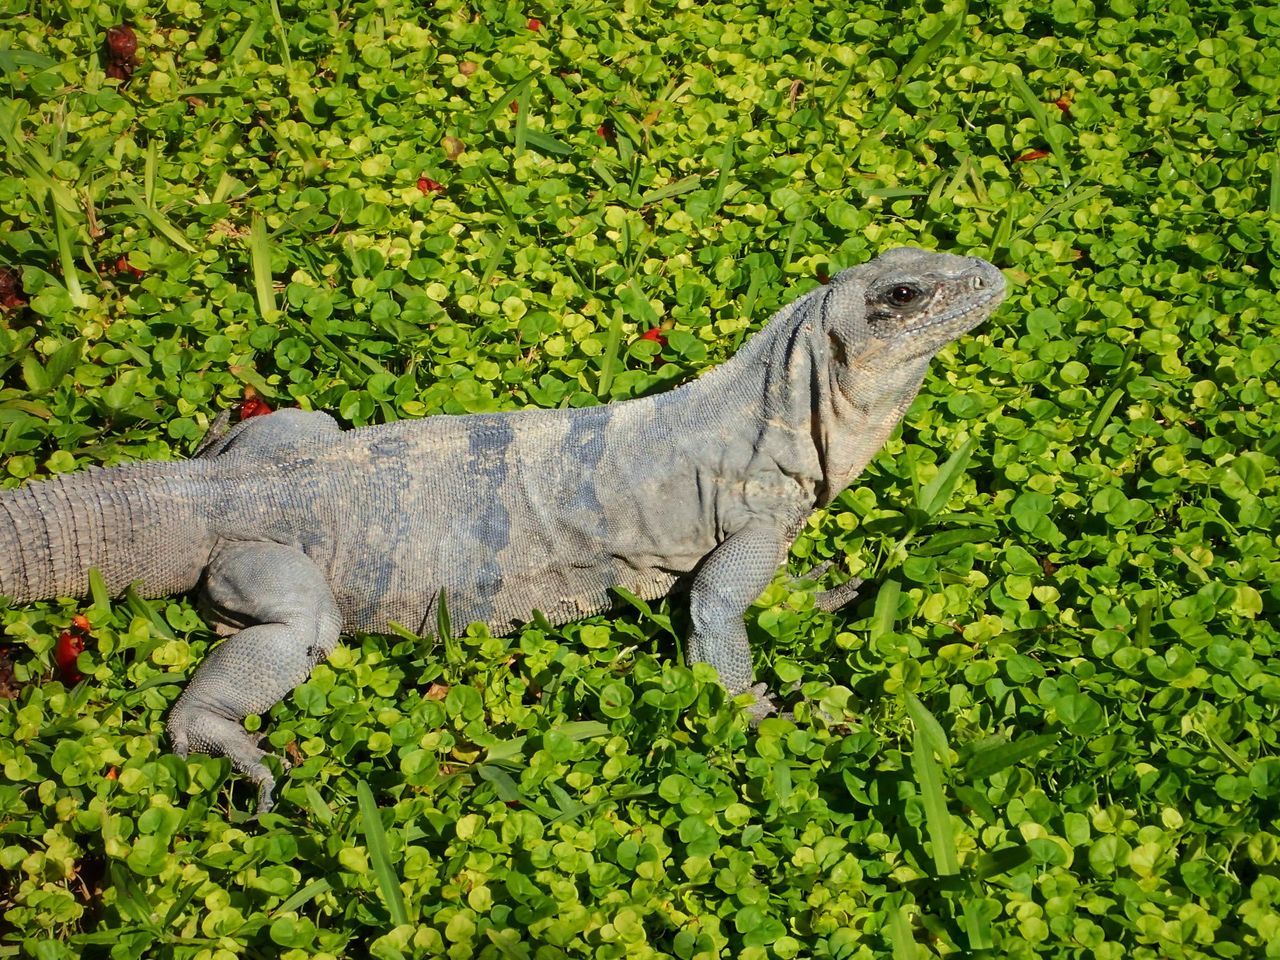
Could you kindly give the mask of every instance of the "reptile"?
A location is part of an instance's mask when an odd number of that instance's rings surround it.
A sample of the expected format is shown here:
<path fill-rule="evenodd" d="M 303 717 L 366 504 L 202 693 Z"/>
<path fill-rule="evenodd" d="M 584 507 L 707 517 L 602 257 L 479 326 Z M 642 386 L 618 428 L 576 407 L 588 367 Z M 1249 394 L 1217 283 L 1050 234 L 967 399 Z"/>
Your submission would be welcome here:
<path fill-rule="evenodd" d="M 394 623 L 427 632 L 442 594 L 458 622 L 482 622 L 501 636 L 538 615 L 557 625 L 610 609 L 622 589 L 648 601 L 687 585 L 691 628 L 686 659 L 713 665 L 729 694 L 752 693 L 748 713 L 756 720 L 775 708 L 766 688 L 755 682 L 743 614 L 773 578 L 806 518 L 846 488 L 884 443 L 914 398 L 934 353 L 988 316 L 1005 295 L 1001 271 L 980 259 L 899 247 L 841 273 L 781 309 L 725 363 L 668 392 L 591 407 L 434 416 L 344 431 L 325 413 L 286 408 L 234 424 L 220 417 L 192 459 L 86 469 L 0 491 L 0 594 L 17 603 L 88 594 L 90 568 L 96 568 L 113 596 L 133 585 L 145 597 L 196 591 L 210 622 L 226 639 L 212 648 L 169 713 L 165 726 L 175 752 L 222 755 L 257 785 L 259 813 L 271 809 L 275 779 L 265 753 L 241 722 L 282 700 L 335 648 L 343 631 L 381 632 Z M 836 588 L 818 598 L 828 608 L 848 596 Z"/>

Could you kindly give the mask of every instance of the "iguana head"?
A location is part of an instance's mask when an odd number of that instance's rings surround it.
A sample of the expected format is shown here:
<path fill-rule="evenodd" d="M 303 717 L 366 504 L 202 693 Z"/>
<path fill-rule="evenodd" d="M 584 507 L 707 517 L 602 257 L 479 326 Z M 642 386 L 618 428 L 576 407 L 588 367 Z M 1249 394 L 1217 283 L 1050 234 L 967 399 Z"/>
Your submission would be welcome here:
<path fill-rule="evenodd" d="M 874 260 L 836 275 L 828 286 L 821 309 L 836 362 L 869 350 L 886 358 L 915 359 L 930 355 L 986 318 L 1004 297 L 1006 286 L 1002 272 L 984 260 L 905 247 L 888 251 Z"/>

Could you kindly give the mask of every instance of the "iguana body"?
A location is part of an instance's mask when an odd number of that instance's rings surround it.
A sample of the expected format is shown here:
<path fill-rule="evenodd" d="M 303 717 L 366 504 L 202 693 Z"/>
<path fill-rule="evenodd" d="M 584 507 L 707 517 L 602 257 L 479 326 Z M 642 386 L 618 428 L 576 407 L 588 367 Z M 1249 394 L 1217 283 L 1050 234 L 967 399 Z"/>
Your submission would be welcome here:
<path fill-rule="evenodd" d="M 277 703 L 333 649 L 343 629 L 384 630 L 391 622 L 426 630 L 442 589 L 456 622 L 482 621 L 503 634 L 539 611 L 557 624 L 609 609 L 615 586 L 654 599 L 690 576 L 691 660 L 712 663 L 732 693 L 752 687 L 752 664 L 742 615 L 773 576 L 805 518 L 848 486 L 884 442 L 915 395 L 933 352 L 989 314 L 1003 296 L 1004 278 L 985 261 L 903 249 L 846 272 L 785 308 L 729 362 L 671 393 L 598 407 L 436 417 L 344 432 L 325 414 L 288 410 L 248 420 L 213 440 L 192 461 L 93 470 L 0 492 L 0 591 L 17 602 L 88 592 L 87 570 L 97 567 L 114 593 L 139 580 L 143 595 L 158 596 L 200 588 L 218 625 L 237 631 L 204 661 L 167 720 L 175 748 L 224 754 L 260 785 L 260 806 L 269 809 L 273 778 L 240 721 Z"/>

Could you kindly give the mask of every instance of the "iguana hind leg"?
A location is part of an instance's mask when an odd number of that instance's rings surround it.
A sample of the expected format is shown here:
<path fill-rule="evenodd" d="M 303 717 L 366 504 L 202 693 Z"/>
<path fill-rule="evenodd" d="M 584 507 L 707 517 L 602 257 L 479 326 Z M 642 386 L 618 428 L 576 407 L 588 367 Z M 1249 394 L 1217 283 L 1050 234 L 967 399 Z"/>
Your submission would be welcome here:
<path fill-rule="evenodd" d="M 184 757 L 189 750 L 227 756 L 237 771 L 251 778 L 259 787 L 258 814 L 271 810 L 274 776 L 262 760 L 267 755 L 240 723 L 246 715 L 265 712 L 307 678 L 313 666 L 336 647 L 342 620 L 335 599 L 319 568 L 297 548 L 265 542 L 232 542 L 217 547 L 208 566 L 204 590 L 212 607 L 234 616 L 237 621 L 252 623 L 212 650 L 168 716 L 167 728 L 177 754 Z"/>

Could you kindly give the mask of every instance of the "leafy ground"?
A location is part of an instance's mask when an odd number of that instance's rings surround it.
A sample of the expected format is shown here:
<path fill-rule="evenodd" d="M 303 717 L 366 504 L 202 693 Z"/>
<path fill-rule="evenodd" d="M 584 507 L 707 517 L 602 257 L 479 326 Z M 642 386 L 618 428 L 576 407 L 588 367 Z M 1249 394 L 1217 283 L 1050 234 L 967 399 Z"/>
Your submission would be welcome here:
<path fill-rule="evenodd" d="M 15 3 L 0 24 L 0 262 L 0 437 L 7 483 L 99 463 L 188 455 L 213 415 L 253 391 L 270 403 L 328 410 L 350 425 L 435 413 L 594 403 L 661 389 L 717 363 L 781 304 L 838 270 L 903 242 L 992 257 L 1014 286 L 998 316 L 941 355 L 903 426 L 858 484 L 809 524 L 794 548 L 793 573 L 827 557 L 879 587 L 835 617 L 813 611 L 810 591 L 780 578 L 750 614 L 762 676 L 777 688 L 803 683 L 795 721 L 769 720 L 752 736 L 705 670 L 682 668 L 665 607 L 499 639 L 472 628 L 436 648 L 401 637 L 355 637 L 261 725 L 295 764 L 276 814 L 248 822 L 252 793 L 220 760 L 167 754 L 162 717 L 213 639 L 187 601 L 91 603 L 85 653 L 56 667 L 56 645 L 77 607 L 69 602 L 9 609 L 1 661 L 0 955 L 150 957 L 308 956 L 906 958 L 968 954 L 1118 958 L 1280 956 L 1280 699 L 1276 285 L 1280 278 L 1280 7 L 1219 2 L 931 4 L 901 16 L 881 4 L 607 2 L 554 7 L 260 0 Z"/>

